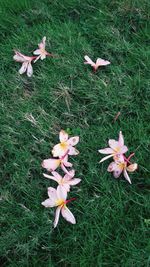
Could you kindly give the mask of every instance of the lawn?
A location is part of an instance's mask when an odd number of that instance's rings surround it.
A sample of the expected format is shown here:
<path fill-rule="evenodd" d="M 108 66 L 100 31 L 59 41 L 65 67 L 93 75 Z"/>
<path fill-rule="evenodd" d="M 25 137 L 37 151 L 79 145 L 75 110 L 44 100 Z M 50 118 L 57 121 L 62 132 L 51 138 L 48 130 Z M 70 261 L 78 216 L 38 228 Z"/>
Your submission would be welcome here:
<path fill-rule="evenodd" d="M 149 52 L 148 42 L 150 30 L 148 23 L 149 18 L 150 4 L 148 0 L 88 0 L 84 1 L 76 0 L 1 0 L 1 51 L 1 102 L 0 106 L 1 118 L 1 164 L 0 168 L 1 178 L 1 193 L 0 198 L 1 212 L 0 262 L 2 267 L 136 267 L 150 267 L 150 244 L 148 232 L 150 226 L 149 199 L 150 184 L 149 180 L 150 172 L 148 168 L 149 156 L 149 124 L 150 108 L 149 72 L 150 66 L 148 58 Z M 47 187 L 57 185 L 43 177 L 42 160 L 49 157 L 53 145 L 57 143 L 60 129 L 67 130 L 71 136 L 80 135 L 80 142 L 77 147 L 81 154 L 71 159 L 75 167 L 77 176 L 83 181 L 71 191 L 70 198 L 75 196 L 76 200 L 67 205 L 77 219 L 77 225 L 71 225 L 61 217 L 57 228 L 53 230 L 54 209 L 45 209 L 41 204 L 47 197 Z M 98 149 L 106 147 L 109 138 L 117 139 L 121 129 L 130 152 L 136 152 L 133 161 L 138 163 L 138 170 L 130 175 L 132 185 L 122 178 L 116 179 L 106 170 L 110 160 L 99 165 L 102 155 L 98 154 Z M 31 55 L 44 35 L 47 37 L 46 49 L 57 56 L 53 58 L 48 58 L 35 64 L 33 77 L 28 78 L 26 74 L 20 75 L 18 71 L 21 65 L 13 60 L 14 48 L 27 55 Z M 99 57 L 109 60 L 112 64 L 94 73 L 89 65 L 84 65 L 84 57 L 87 53 L 94 60 Z M 115 122 L 114 119 L 119 111 L 121 114 Z"/>

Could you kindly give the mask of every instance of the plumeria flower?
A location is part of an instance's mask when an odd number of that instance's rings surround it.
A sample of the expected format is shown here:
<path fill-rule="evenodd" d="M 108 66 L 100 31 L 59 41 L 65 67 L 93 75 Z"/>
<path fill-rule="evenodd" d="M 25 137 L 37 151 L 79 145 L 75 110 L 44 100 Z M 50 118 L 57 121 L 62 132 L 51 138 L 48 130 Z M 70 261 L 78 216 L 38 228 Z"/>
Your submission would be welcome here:
<path fill-rule="evenodd" d="M 102 149 L 98 150 L 101 154 L 109 154 L 109 155 L 101 159 L 100 163 L 106 160 L 111 157 L 115 157 L 115 156 L 123 154 L 127 152 L 128 150 L 127 146 L 124 145 L 124 139 L 121 131 L 120 130 L 119 137 L 118 141 L 114 140 L 115 139 L 111 139 L 108 141 L 109 147 L 109 148 Z"/>
<path fill-rule="evenodd" d="M 22 63 L 22 67 L 20 68 L 19 73 L 22 74 L 26 72 L 27 70 L 27 76 L 30 77 L 31 77 L 33 73 L 33 69 L 31 64 L 32 60 L 36 58 L 35 56 L 29 57 L 30 56 L 26 56 L 21 53 L 17 51 L 15 51 L 15 54 L 13 58 L 16 61 Z"/>
<path fill-rule="evenodd" d="M 72 167 L 72 163 L 68 162 L 68 156 L 66 155 L 67 156 L 57 159 L 52 158 L 43 160 L 42 165 L 43 168 L 48 169 L 46 170 L 51 172 L 55 171 L 58 167 L 61 167 L 64 172 L 68 174 L 69 174 L 68 169 L 67 171 L 66 167 Z"/>
<path fill-rule="evenodd" d="M 34 62 L 35 62 L 40 58 L 42 60 L 46 58 L 46 56 L 53 56 L 53 55 L 49 53 L 45 50 L 46 38 L 45 36 L 44 36 L 41 43 L 39 44 L 38 45 L 39 49 L 35 50 L 33 53 L 34 55 L 38 55 Z"/>
<path fill-rule="evenodd" d="M 117 178 L 121 175 L 122 171 L 123 173 L 123 174 L 126 180 L 131 184 L 131 181 L 129 176 L 127 172 L 127 171 L 129 172 L 133 172 L 137 169 L 138 165 L 136 163 L 132 164 L 131 163 L 128 167 L 127 165 L 127 161 L 126 161 L 124 156 L 122 155 L 120 155 L 115 162 L 111 162 L 108 167 L 107 171 L 109 172 L 113 172 L 114 177 Z"/>
<path fill-rule="evenodd" d="M 52 171 L 52 175 L 54 176 L 46 175 L 48 174 L 43 174 L 45 178 L 51 179 L 55 181 L 59 184 L 58 187 L 60 187 L 60 190 L 69 192 L 70 190 L 70 186 L 77 185 L 79 182 L 80 184 L 81 179 L 77 178 L 73 178 L 75 174 L 75 171 L 73 170 L 68 173 L 70 174 L 65 174 L 65 175 L 63 178 L 61 175 L 54 171 L 53 173 Z"/>
<path fill-rule="evenodd" d="M 54 146 L 52 152 L 53 156 L 56 157 L 60 157 L 60 158 L 64 156 L 65 155 L 75 155 L 79 154 L 79 151 L 74 148 L 74 147 L 79 141 L 79 136 L 72 137 L 68 139 L 68 134 L 63 130 L 61 130 L 59 134 L 60 143 Z"/>
<path fill-rule="evenodd" d="M 66 204 L 71 201 L 76 199 L 73 199 L 75 198 L 69 200 L 65 200 L 67 199 L 67 191 L 62 191 L 60 187 L 57 188 L 57 190 L 51 187 L 49 187 L 48 190 L 48 196 L 50 197 L 43 202 L 41 204 L 47 208 L 50 207 L 57 207 L 56 210 L 54 224 L 54 229 L 57 225 L 59 220 L 60 212 L 64 218 L 64 219 L 73 224 L 77 223 L 76 222 L 74 215 L 71 212 L 67 207 Z"/>
<path fill-rule="evenodd" d="M 105 66 L 110 64 L 110 62 L 106 60 L 104 60 L 100 58 L 97 59 L 95 64 L 87 55 L 83 57 L 85 58 L 83 59 L 87 60 L 83 63 L 85 64 L 88 64 L 92 66 L 95 72 L 100 66 Z"/>

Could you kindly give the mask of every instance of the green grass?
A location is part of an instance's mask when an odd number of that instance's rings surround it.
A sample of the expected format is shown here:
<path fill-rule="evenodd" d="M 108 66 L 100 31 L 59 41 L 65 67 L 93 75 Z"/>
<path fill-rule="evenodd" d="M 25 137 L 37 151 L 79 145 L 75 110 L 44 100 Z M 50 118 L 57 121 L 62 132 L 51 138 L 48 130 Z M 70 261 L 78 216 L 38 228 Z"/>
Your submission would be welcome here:
<path fill-rule="evenodd" d="M 148 40 L 149 36 L 149 29 L 148 25 L 150 5 L 148 0 L 107 0 L 103 1 L 97 0 L 82 1 L 78 0 L 42 0 L 1 0 L 1 35 L 2 39 L 1 50 L 1 103 L 0 107 L 1 117 L 1 164 L 0 168 L 1 178 L 1 234 L 0 244 L 1 266 L 14 267 L 110 267 L 150 267 L 150 244 L 148 236 L 148 229 L 150 225 L 149 200 L 149 179 L 150 173 L 148 169 L 149 153 L 149 124 L 150 96 L 148 75 L 150 66 L 148 58 L 149 54 Z M 77 197 L 76 201 L 68 204 L 77 219 L 77 225 L 71 225 L 61 218 L 57 229 L 53 230 L 52 224 L 54 216 L 54 209 L 45 209 L 40 203 L 47 198 L 47 186 L 56 185 L 42 177 L 41 161 L 49 157 L 52 146 L 57 143 L 59 130 L 69 128 L 72 135 L 80 134 L 80 142 L 78 146 L 80 155 L 71 159 L 75 166 L 77 177 L 82 178 L 82 183 L 70 192 L 70 197 Z M 126 144 L 131 152 L 135 152 L 135 160 L 139 166 L 138 171 L 130 175 L 132 182 L 131 186 L 123 179 L 115 180 L 106 170 L 109 162 L 98 163 L 102 156 L 96 150 L 107 146 L 108 138 L 117 138 L 119 130 L 123 132 Z M 33 77 L 28 79 L 26 75 L 19 75 L 20 64 L 13 61 L 13 49 L 18 49 L 23 53 L 32 55 L 43 35 L 47 36 L 47 50 L 58 55 L 58 58 L 48 58 L 35 64 Z M 101 57 L 110 60 L 112 64 L 94 74 L 90 67 L 83 64 L 85 53 L 94 59 Z M 121 114 L 116 123 L 112 122 L 119 110 Z M 31 122 L 31 115 L 36 120 Z"/>

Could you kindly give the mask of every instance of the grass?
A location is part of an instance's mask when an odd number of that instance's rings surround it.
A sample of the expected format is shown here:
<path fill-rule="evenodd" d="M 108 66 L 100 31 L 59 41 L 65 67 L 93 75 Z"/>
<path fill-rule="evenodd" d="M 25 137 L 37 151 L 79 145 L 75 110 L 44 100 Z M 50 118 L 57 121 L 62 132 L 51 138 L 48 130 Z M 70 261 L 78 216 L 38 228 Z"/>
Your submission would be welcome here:
<path fill-rule="evenodd" d="M 1 168 L 1 235 L 0 244 L 1 266 L 14 267 L 80 267 L 150 267 L 150 244 L 148 236 L 148 230 L 150 225 L 149 202 L 149 177 L 150 173 L 148 169 L 149 153 L 149 99 L 150 95 L 148 75 L 149 69 L 149 49 L 148 45 L 149 27 L 148 23 L 150 6 L 148 0 L 135 0 L 111 1 L 89 0 L 85 1 L 75 0 L 52 1 L 48 0 L 39 1 L 19 0 L 2 0 L 0 4 L 1 8 L 1 35 L 2 39 L 1 50 L 1 103 L 0 107 L 1 117 Z M 59 129 L 69 129 L 71 135 L 80 134 L 80 142 L 78 146 L 80 155 L 71 159 L 75 166 L 77 176 L 82 178 L 82 183 L 70 192 L 70 197 L 76 197 L 77 201 L 70 203 L 69 207 L 77 219 L 77 225 L 71 225 L 61 219 L 57 229 L 53 230 L 52 224 L 54 216 L 54 209 L 45 209 L 40 203 L 47 198 L 47 186 L 56 185 L 42 177 L 41 161 L 49 156 L 51 148 L 58 140 Z M 123 179 L 115 180 L 106 170 L 108 163 L 98 164 L 101 157 L 97 150 L 106 146 L 109 138 L 117 138 L 120 128 L 124 135 L 126 144 L 130 150 L 135 152 L 135 160 L 139 166 L 138 172 L 130 175 L 132 182 L 131 186 Z M 13 61 L 13 49 L 18 49 L 23 53 L 32 55 L 43 35 L 47 36 L 47 50 L 58 55 L 58 58 L 49 58 L 34 65 L 34 74 L 32 79 L 18 73 L 20 64 Z M 112 64 L 94 74 L 89 66 L 83 65 L 83 57 L 86 53 L 94 59 L 100 57 L 110 60 Z M 114 124 L 113 119 L 120 110 L 121 114 Z"/>

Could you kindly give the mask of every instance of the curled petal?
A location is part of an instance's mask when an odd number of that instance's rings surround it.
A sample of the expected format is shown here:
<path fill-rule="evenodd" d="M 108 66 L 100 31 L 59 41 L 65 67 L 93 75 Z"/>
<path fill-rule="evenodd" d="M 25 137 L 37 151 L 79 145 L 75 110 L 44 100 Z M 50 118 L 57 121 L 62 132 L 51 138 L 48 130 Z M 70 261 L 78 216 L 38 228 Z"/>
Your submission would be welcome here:
<path fill-rule="evenodd" d="M 64 218 L 64 219 L 73 224 L 77 223 L 76 222 L 74 215 L 73 215 L 69 209 L 65 206 L 63 206 L 61 210 L 61 213 Z"/>
<path fill-rule="evenodd" d="M 101 159 L 99 163 L 100 163 L 108 159 L 114 155 L 109 155 Z"/>
<path fill-rule="evenodd" d="M 55 213 L 55 218 L 53 226 L 54 224 L 54 228 L 57 226 L 59 219 L 61 208 L 61 206 L 58 206 Z"/>
<path fill-rule="evenodd" d="M 132 164 L 127 167 L 127 171 L 131 172 L 135 172 L 133 171 L 137 170 L 138 166 L 137 163 L 133 163 L 135 164 Z"/>
<path fill-rule="evenodd" d="M 96 64 L 86 55 L 87 56 L 84 56 L 85 61 L 86 60 L 85 64 L 89 64 L 93 67 L 95 67 Z"/>
<path fill-rule="evenodd" d="M 26 72 L 28 64 L 28 62 L 23 62 L 23 63 L 19 71 L 20 74 L 22 74 Z"/>
<path fill-rule="evenodd" d="M 44 177 L 55 181 L 56 181 L 58 184 L 61 180 L 62 179 L 54 176 L 52 176 L 45 174 L 43 174 Z M 53 172 L 52 173 L 53 175 Z"/>
<path fill-rule="evenodd" d="M 30 77 L 31 77 L 33 73 L 33 69 L 31 63 L 29 61 L 27 69 L 27 76 Z"/>
<path fill-rule="evenodd" d="M 125 168 L 124 172 L 124 176 L 127 181 L 131 184 L 131 181 L 129 176 Z"/>

